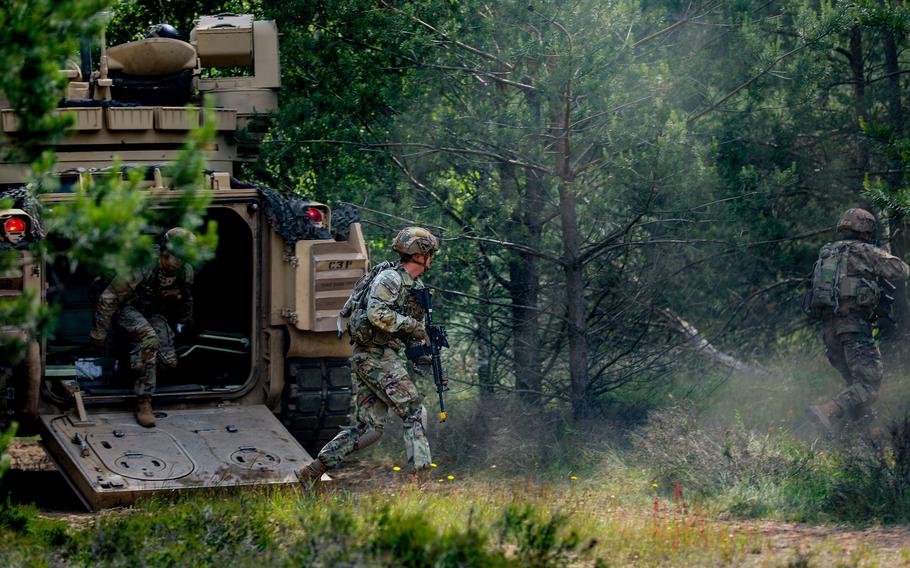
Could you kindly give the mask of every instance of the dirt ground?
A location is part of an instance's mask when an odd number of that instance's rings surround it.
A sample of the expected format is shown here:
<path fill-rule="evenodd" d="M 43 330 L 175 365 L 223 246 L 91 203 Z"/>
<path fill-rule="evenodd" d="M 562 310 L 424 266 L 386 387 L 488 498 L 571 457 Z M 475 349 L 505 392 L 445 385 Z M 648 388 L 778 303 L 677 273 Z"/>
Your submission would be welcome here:
<path fill-rule="evenodd" d="M 728 527 L 731 533 L 753 536 L 761 545 L 742 566 L 910 566 L 910 526 L 897 526 L 861 528 L 772 521 L 712 521 L 705 518 L 706 522 Z M 10 448 L 11 468 L 3 482 L 4 494 L 17 494 L 18 500 L 33 500 L 41 511 L 42 516 L 62 520 L 79 527 L 90 525 L 99 513 L 85 512 L 62 478 L 38 441 L 32 440 L 15 440 Z M 333 490 L 352 491 L 363 491 L 409 482 L 407 474 L 392 474 L 387 468 L 360 467 L 355 461 L 335 475 L 329 487 Z"/>
<path fill-rule="evenodd" d="M 11 458 L 11 469 L 21 471 L 55 471 L 56 469 L 53 463 L 47 455 L 42 446 L 37 440 L 25 439 L 17 439 L 12 442 L 8 452 Z"/>

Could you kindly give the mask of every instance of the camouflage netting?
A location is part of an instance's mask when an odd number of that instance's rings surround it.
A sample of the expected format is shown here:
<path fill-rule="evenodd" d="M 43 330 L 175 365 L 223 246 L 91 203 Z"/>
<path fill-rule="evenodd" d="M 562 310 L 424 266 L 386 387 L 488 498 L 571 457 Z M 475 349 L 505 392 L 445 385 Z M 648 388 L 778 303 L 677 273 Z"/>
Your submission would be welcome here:
<path fill-rule="evenodd" d="M 347 204 L 332 210 L 332 230 L 316 226 L 307 213 L 312 204 L 310 200 L 280 192 L 258 184 L 243 182 L 232 177 L 232 186 L 240 188 L 257 189 L 263 197 L 266 209 L 265 213 L 268 221 L 289 245 L 299 240 L 307 240 L 335 238 L 346 241 L 352 223 L 359 222 L 359 213 L 355 207 Z M 22 209 L 35 220 L 29 235 L 31 241 L 40 239 L 43 233 L 40 221 L 40 210 L 38 202 L 25 186 L 11 190 L 0 191 L 0 200 L 8 198 L 13 200 L 12 208 Z M 18 244 L 0 243 L 1 248 L 24 248 L 26 240 Z"/>
<path fill-rule="evenodd" d="M 20 243 L 14 244 L 0 241 L 0 248 L 5 249 L 17 249 L 26 248 L 30 242 L 42 238 L 43 232 L 40 215 L 40 207 L 38 202 L 32 193 L 27 187 L 23 186 L 12 190 L 0 190 L 0 202 L 12 199 L 11 209 L 20 209 L 26 212 L 33 220 L 27 239 L 23 239 Z"/>
<path fill-rule="evenodd" d="M 345 206 L 333 210 L 332 216 L 333 220 L 332 233 L 327 229 L 315 225 L 307 213 L 312 204 L 310 200 L 286 193 L 282 193 L 259 184 L 244 182 L 231 178 L 232 186 L 240 188 L 257 189 L 264 198 L 266 209 L 265 213 L 268 221 L 289 245 L 299 240 L 327 239 L 334 237 L 345 240 L 348 234 L 351 223 L 359 221 L 359 216 L 355 207 Z"/>
<path fill-rule="evenodd" d="M 354 206 L 350 204 L 342 204 L 333 208 L 331 221 L 332 227 L 332 231 L 337 239 L 342 240 L 348 240 L 351 224 L 360 222 L 360 217 L 359 210 Z"/>

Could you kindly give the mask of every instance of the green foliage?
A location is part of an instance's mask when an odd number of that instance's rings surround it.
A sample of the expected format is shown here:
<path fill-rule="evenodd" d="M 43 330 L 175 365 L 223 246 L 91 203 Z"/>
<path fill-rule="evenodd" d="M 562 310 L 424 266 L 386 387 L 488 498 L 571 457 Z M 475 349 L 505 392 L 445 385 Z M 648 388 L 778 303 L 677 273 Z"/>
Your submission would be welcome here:
<path fill-rule="evenodd" d="M 116 160 L 106 175 L 93 175 L 88 183 L 76 188 L 75 197 L 49 208 L 47 218 L 48 232 L 64 240 L 64 247 L 50 253 L 67 256 L 73 269 L 80 264 L 88 266 L 96 273 L 109 275 L 126 274 L 153 261 L 155 238 L 172 227 L 179 226 L 195 231 L 201 227 L 206 209 L 211 199 L 211 193 L 205 186 L 204 172 L 205 162 L 201 149 L 214 138 L 216 125 L 209 101 L 203 124 L 191 131 L 175 162 L 163 169 L 162 175 L 173 188 L 165 194 L 156 195 L 142 189 L 147 172 L 143 168 L 123 169 Z M 216 226 L 210 223 L 205 234 L 193 243 L 185 243 L 180 255 L 197 267 L 213 256 L 217 241 Z M 48 175 L 41 186 L 41 192 L 52 192 L 58 180 Z M 164 202 L 168 207 L 157 207 Z"/>
<path fill-rule="evenodd" d="M 40 516 L 35 505 L 23 505 L 13 504 L 8 499 L 4 502 L 0 502 L 0 535 L 3 539 L 4 546 L 0 547 L 0 563 L 7 566 L 53 566 L 59 561 L 60 551 L 67 551 L 72 541 L 73 532 L 64 521 L 48 519 Z"/>
<path fill-rule="evenodd" d="M 489 567 L 562 565 L 590 554 L 589 550 L 579 550 L 576 530 L 565 528 L 568 518 L 550 514 L 536 504 L 501 506 L 501 497 L 490 495 L 495 504 L 479 505 L 484 513 L 452 508 L 445 520 L 432 511 L 442 512 L 452 495 L 420 496 L 405 489 L 400 500 L 379 494 L 353 498 L 339 494 L 326 497 L 302 496 L 294 492 L 247 492 L 231 496 L 220 494 L 147 501 L 132 513 L 99 517 L 91 526 L 68 530 L 63 523 L 37 517 L 34 506 L 0 505 L 0 533 L 9 545 L 0 555 L 1 560 L 50 558 L 54 554 L 67 565 L 146 566 L 232 565 L 237 566 L 351 565 L 429 567 L 483 566 Z M 429 497 L 433 506 L 414 511 L 410 506 Z M 490 540 L 494 527 L 499 531 L 501 542 Z"/>
<path fill-rule="evenodd" d="M 552 404 L 564 400 L 570 384 L 565 316 L 564 255 L 553 119 L 562 108 L 571 108 L 571 169 L 585 256 L 585 295 L 590 356 L 588 394 L 614 415 L 640 416 L 639 404 L 692 358 L 680 356 L 687 339 L 668 333 L 656 310 L 668 309 L 701 331 L 712 343 L 741 357 L 770 355 L 777 343 L 804 325 L 799 288 L 838 210 L 858 200 L 861 181 L 850 160 L 859 135 L 843 52 L 852 26 L 899 28 L 904 19 L 897 8 L 887 14 L 872 5 L 742 2 L 701 5 L 673 2 L 559 2 L 546 5 L 424 1 L 381 5 L 357 0 L 335 0 L 319 4 L 273 0 L 263 8 L 282 27 L 283 90 L 278 119 L 265 140 L 263 159 L 248 172 L 269 184 L 320 199 L 361 203 L 375 251 L 401 223 L 417 222 L 445 229 L 445 247 L 429 277 L 436 286 L 471 294 L 441 299 L 438 305 L 456 340 L 452 356 L 464 370 L 463 381 L 497 392 L 519 386 L 541 391 Z M 869 114 L 881 115 L 882 81 L 868 85 Z M 545 367 L 547 380 L 533 385 Z"/>
<path fill-rule="evenodd" d="M 707 498 L 713 508 L 738 517 L 755 518 L 778 518 L 803 522 L 904 523 L 910 520 L 910 418 L 905 417 L 893 423 L 886 439 L 873 438 L 867 433 L 850 431 L 833 441 L 808 444 L 794 438 L 786 431 L 759 432 L 742 424 L 721 426 L 708 424 L 694 412 L 666 409 L 653 412 L 647 425 L 633 436 L 636 459 L 651 471 L 660 487 L 672 487 L 678 483 L 691 495 Z"/>
<path fill-rule="evenodd" d="M 143 39 L 150 28 L 158 23 L 165 23 L 173 25 L 185 41 L 189 41 L 189 34 L 194 25 L 194 20 L 203 15 L 212 15 L 225 12 L 232 13 L 261 15 L 263 0 L 230 0 L 224 1 L 202 0 L 171 0 L 167 2 L 146 2 L 138 0 L 116 0 L 113 4 L 113 16 L 107 30 L 108 46 Z"/>
<path fill-rule="evenodd" d="M 906 416 L 892 425 L 887 440 L 870 442 L 862 451 L 847 453 L 837 474 L 830 478 L 832 484 L 825 506 L 834 517 L 864 522 L 872 519 L 887 522 L 910 522 L 910 416 Z"/>
<path fill-rule="evenodd" d="M 106 21 L 102 12 L 113 0 L 9 0 L 0 13 L 0 89 L 11 104 L 19 121 L 19 130 L 15 139 L 16 156 L 26 163 L 34 162 L 42 153 L 44 144 L 61 138 L 70 120 L 53 112 L 62 96 L 67 79 L 59 74 L 66 61 L 75 52 L 82 37 L 99 32 Z"/>
<path fill-rule="evenodd" d="M 514 539 L 517 544 L 517 555 L 522 565 L 539 567 L 567 565 L 581 542 L 580 536 L 574 531 L 567 532 L 562 529 L 566 520 L 562 515 L 554 514 L 546 518 L 540 518 L 540 513 L 528 505 L 514 504 L 507 508 L 500 522 L 500 534 L 501 542 Z"/>
<path fill-rule="evenodd" d="M 4 473 L 9 469 L 10 463 L 10 457 L 7 452 L 8 447 L 13 440 L 17 429 L 17 423 L 12 423 L 6 431 L 0 432 L 0 479 L 2 479 Z"/>

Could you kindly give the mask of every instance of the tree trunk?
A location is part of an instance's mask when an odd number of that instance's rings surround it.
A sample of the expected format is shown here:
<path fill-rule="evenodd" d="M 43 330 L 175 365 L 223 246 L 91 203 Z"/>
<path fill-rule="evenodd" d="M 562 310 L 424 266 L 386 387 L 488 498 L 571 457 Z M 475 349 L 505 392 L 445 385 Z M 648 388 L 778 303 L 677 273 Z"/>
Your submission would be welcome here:
<path fill-rule="evenodd" d="M 522 252 L 511 252 L 509 264 L 509 287 L 512 315 L 512 344 L 515 385 L 519 398 L 532 404 L 538 401 L 541 388 L 541 366 L 539 336 L 539 312 L 538 308 L 540 283 L 539 260 L 536 256 Z M 520 196 L 511 215 L 510 241 L 532 245 L 540 241 L 540 226 L 534 221 L 540 214 L 530 206 L 533 183 L 525 182 L 523 189 L 514 175 L 514 169 L 504 164 L 500 169 L 501 183 L 514 189 L 511 193 Z"/>
<path fill-rule="evenodd" d="M 588 390 L 589 378 L 588 360 L 589 356 L 586 334 L 586 305 L 584 292 L 583 267 L 578 257 L 580 242 L 574 188 L 571 181 L 561 180 L 559 186 L 559 197 L 564 253 L 564 268 L 566 288 L 566 298 L 568 306 L 569 354 L 570 371 L 572 384 L 572 398 L 573 414 L 576 419 L 582 419 L 590 416 L 592 408 Z"/>
<path fill-rule="evenodd" d="M 862 31 L 860 25 L 854 25 L 850 31 L 850 44 L 849 48 L 851 73 L 854 99 L 854 128 L 857 133 L 856 137 L 854 161 L 855 173 L 855 190 L 859 191 L 863 183 L 868 163 L 869 152 L 865 137 L 860 128 L 860 121 L 866 119 L 866 113 L 864 59 L 862 39 Z"/>
<path fill-rule="evenodd" d="M 589 417 L 592 411 L 589 388 L 589 350 L 586 335 L 586 320 L 587 310 L 584 283 L 584 267 L 580 258 L 581 241 L 574 184 L 574 173 L 571 167 L 570 126 L 571 92 L 567 84 L 560 97 L 551 97 L 550 109 L 552 149 L 555 156 L 555 173 L 558 180 L 559 204 L 563 246 L 563 262 L 568 320 L 569 358 L 573 415 L 577 420 Z"/>
<path fill-rule="evenodd" d="M 518 280 L 512 282 L 517 286 L 513 298 L 517 328 L 513 341 L 513 348 L 515 352 L 516 370 L 521 369 L 521 373 L 516 375 L 516 386 L 522 399 L 533 404 L 539 402 L 542 384 L 541 367 L 541 355 L 539 333 L 539 312 L 538 308 L 540 289 L 539 259 L 532 254 L 522 253 L 518 256 L 521 266 L 514 266 L 512 273 Z M 527 243 L 532 245 L 540 242 L 541 228 L 539 220 L 541 203 L 540 196 L 541 189 L 540 176 L 534 172 L 526 172 L 524 210 L 521 215 L 523 227 L 527 234 Z"/>
<path fill-rule="evenodd" d="M 492 370 L 492 343 L 491 306 L 486 303 L 480 303 L 475 314 L 475 319 L 477 330 L 477 374 L 481 398 L 491 398 L 495 391 L 495 383 Z M 483 298 L 489 298 L 491 289 L 490 282 L 490 271 L 486 255 L 480 249 L 476 263 L 478 290 L 478 295 Z"/>

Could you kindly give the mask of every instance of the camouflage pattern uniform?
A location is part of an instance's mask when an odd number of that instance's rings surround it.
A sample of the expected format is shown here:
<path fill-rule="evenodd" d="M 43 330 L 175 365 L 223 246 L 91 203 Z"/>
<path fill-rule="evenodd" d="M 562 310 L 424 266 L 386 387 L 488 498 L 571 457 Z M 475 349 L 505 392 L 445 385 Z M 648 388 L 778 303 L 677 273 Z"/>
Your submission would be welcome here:
<path fill-rule="evenodd" d="M 874 305 L 862 305 L 857 296 L 848 294 L 840 295 L 837 309 L 829 308 L 821 310 L 822 334 L 828 360 L 842 375 L 848 385 L 828 405 L 825 411 L 832 419 L 841 417 L 857 420 L 870 417 L 872 403 L 877 399 L 883 375 L 882 357 L 872 333 Z M 840 247 L 845 247 L 844 257 L 846 264 L 845 275 L 854 282 L 876 283 L 880 279 L 887 279 L 893 282 L 907 280 L 910 267 L 900 259 L 869 242 L 875 229 L 874 217 L 864 210 L 852 209 L 845 214 L 838 227 L 841 237 L 850 237 L 825 245 L 820 252 L 820 257 Z"/>
<path fill-rule="evenodd" d="M 412 278 L 403 265 L 399 263 L 379 273 L 371 283 L 365 305 L 355 309 L 347 326 L 355 346 L 351 361 L 355 391 L 355 423 L 344 429 L 319 452 L 318 458 L 328 468 L 333 468 L 340 464 L 345 456 L 376 441 L 382 433 L 384 419 L 390 409 L 403 421 L 405 444 L 409 463 L 417 470 L 427 468 L 432 460 L 426 434 L 426 412 L 418 392 L 398 354 L 415 331 L 422 329 L 423 311 L 415 301 L 411 290 L 423 288 L 424 284 L 417 278 Z"/>
<path fill-rule="evenodd" d="M 169 322 L 184 324 L 191 323 L 193 314 L 193 302 L 190 290 L 193 283 L 193 268 L 187 263 L 173 272 L 166 271 L 159 260 L 154 265 L 144 268 L 124 277 L 118 275 L 101 295 L 96 306 L 94 324 L 91 335 L 94 340 L 103 341 L 106 337 L 111 321 L 129 337 L 130 357 L 130 366 L 135 379 L 135 391 L 138 396 L 150 396 L 155 390 L 157 364 L 169 368 L 177 367 L 177 361 L 174 345 L 174 333 Z"/>

